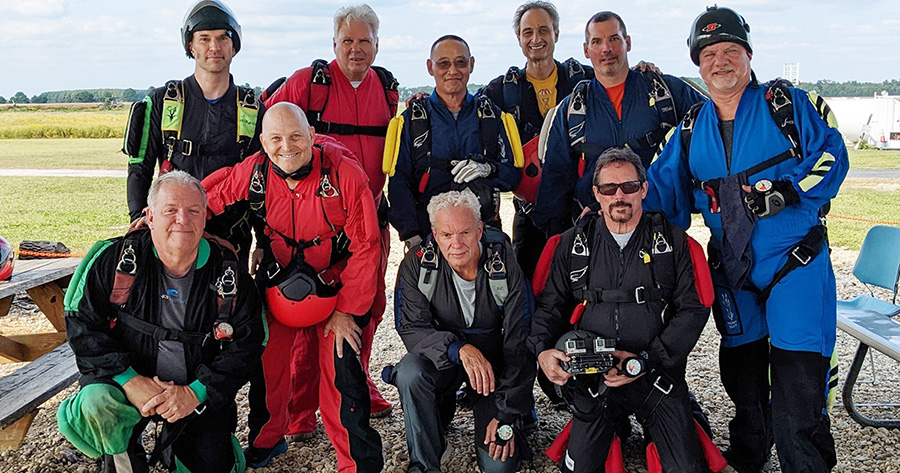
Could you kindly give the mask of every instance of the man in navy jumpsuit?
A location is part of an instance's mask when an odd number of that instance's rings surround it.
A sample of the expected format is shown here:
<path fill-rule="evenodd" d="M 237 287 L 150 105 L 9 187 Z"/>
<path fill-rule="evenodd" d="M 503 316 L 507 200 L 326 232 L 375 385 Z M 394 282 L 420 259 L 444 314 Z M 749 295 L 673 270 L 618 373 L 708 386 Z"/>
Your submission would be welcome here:
<path fill-rule="evenodd" d="M 559 233 L 572 226 L 572 218 L 579 215 L 583 207 L 595 202 L 592 195 L 591 172 L 598 156 L 607 148 L 628 146 L 640 156 L 645 167 L 649 166 L 658 144 L 654 138 L 649 141 L 646 137 L 659 133 L 663 118 L 651 95 L 653 83 L 648 75 L 629 69 L 627 55 L 631 48 L 631 39 L 621 18 L 613 12 L 599 12 L 588 21 L 585 31 L 584 55 L 591 60 L 595 75 L 586 92 L 587 97 L 571 95 L 560 103 L 546 144 L 545 160 L 533 216 L 535 224 L 549 236 Z M 703 97 L 678 78 L 672 76 L 662 75 L 671 95 L 677 118 L 681 117 L 693 104 L 703 101 Z M 582 134 L 586 142 L 576 150 L 570 141 L 570 115 L 579 111 L 584 114 Z"/>

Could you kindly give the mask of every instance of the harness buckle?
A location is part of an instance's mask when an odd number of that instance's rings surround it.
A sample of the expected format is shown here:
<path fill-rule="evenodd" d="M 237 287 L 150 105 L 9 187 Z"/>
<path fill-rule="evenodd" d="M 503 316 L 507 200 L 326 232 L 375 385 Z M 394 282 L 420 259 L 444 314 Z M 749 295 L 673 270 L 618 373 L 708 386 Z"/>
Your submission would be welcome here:
<path fill-rule="evenodd" d="M 321 183 L 319 191 L 319 195 L 322 197 L 329 198 L 336 197 L 340 195 L 339 191 L 334 187 L 332 185 L 329 180 L 327 175 L 322 175 Z"/>
<path fill-rule="evenodd" d="M 232 268 L 228 267 L 222 276 L 217 280 L 216 285 L 217 291 L 219 296 L 224 298 L 225 297 L 237 295 L 235 274 Z"/>
<path fill-rule="evenodd" d="M 644 293 L 646 287 L 642 286 L 638 286 L 640 287 L 635 288 L 634 292 L 635 300 L 637 304 L 644 304 L 646 301 Z"/>
<path fill-rule="evenodd" d="M 500 256 L 500 253 L 495 251 L 492 256 L 490 260 L 486 264 L 486 269 L 490 280 L 500 280 L 504 279 L 506 273 L 505 264 Z"/>
<path fill-rule="evenodd" d="M 182 142 L 181 150 L 181 154 L 184 156 L 190 156 L 192 153 L 193 147 L 193 143 L 189 140 L 184 139 L 180 141 Z"/>
<path fill-rule="evenodd" d="M 664 377 L 660 376 L 653 382 L 653 387 L 657 389 L 665 395 L 669 395 L 674 386 L 674 384 L 670 382 L 668 383 L 668 387 L 665 388 L 659 384 Z"/>
<path fill-rule="evenodd" d="M 421 265 L 426 268 L 431 269 L 437 269 L 437 255 L 433 247 L 433 244 L 430 240 L 422 250 Z"/>
<path fill-rule="evenodd" d="M 329 268 L 327 268 L 317 273 L 317 277 L 321 283 L 322 283 L 328 286 L 332 286 L 333 288 L 335 281 L 336 283 L 336 278 L 333 277 L 326 281 L 323 277 Z"/>
<path fill-rule="evenodd" d="M 804 247 L 798 245 L 791 250 L 791 256 L 798 260 L 798 261 L 802 266 L 806 266 L 810 262 L 813 257 L 813 255 L 807 253 Z"/>
<path fill-rule="evenodd" d="M 176 142 L 176 138 L 174 136 L 170 136 L 165 140 L 165 144 L 168 150 L 167 155 L 167 159 L 170 161 L 174 153 L 174 150 Z"/>
<path fill-rule="evenodd" d="M 169 330 L 159 326 L 155 326 L 152 336 L 157 340 L 164 341 L 169 341 Z"/>
<path fill-rule="evenodd" d="M 125 249 L 119 262 L 116 269 L 119 272 L 134 276 L 137 268 L 136 261 L 136 255 L 132 245 L 130 244 Z"/>
<path fill-rule="evenodd" d="M 276 263 L 269 268 L 266 268 L 266 275 L 269 280 L 271 280 L 275 278 L 281 271 L 281 265 L 276 262 Z"/>

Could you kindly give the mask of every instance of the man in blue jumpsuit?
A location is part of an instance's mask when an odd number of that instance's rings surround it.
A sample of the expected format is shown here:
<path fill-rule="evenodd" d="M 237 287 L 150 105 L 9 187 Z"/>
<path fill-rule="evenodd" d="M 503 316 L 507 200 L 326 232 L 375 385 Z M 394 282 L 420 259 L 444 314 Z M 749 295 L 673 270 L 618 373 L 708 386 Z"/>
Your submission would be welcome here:
<path fill-rule="evenodd" d="M 426 100 L 413 100 L 402 116 L 399 152 L 393 159 L 388 187 L 390 203 L 389 219 L 409 248 L 418 244 L 431 232 L 426 207 L 431 197 L 447 191 L 468 188 L 480 199 L 483 221 L 499 226 L 499 191 L 512 191 L 519 182 L 522 173 L 514 167 L 513 149 L 501 120 L 501 111 L 485 97 L 476 98 L 467 91 L 467 83 L 474 66 L 474 59 L 466 42 L 458 36 L 448 35 L 435 40 L 427 65 L 428 71 L 435 79 L 435 90 Z"/>
<path fill-rule="evenodd" d="M 709 89 L 712 100 L 690 114 L 669 137 L 668 144 L 650 169 L 646 207 L 663 210 L 677 226 L 688 228 L 693 210 L 698 208 L 711 232 L 709 259 L 716 289 L 715 318 L 721 336 L 720 371 L 723 384 L 737 410 L 729 425 L 731 444 L 725 456 L 738 472 L 759 472 L 768 458 L 773 439 L 784 472 L 827 472 L 837 463 L 826 407 L 827 379 L 836 336 L 835 280 L 819 215 L 837 192 L 849 165 L 845 146 L 831 112 L 819 96 L 789 86 L 759 85 L 750 67 L 752 52 L 747 23 L 731 9 L 712 7 L 695 20 L 688 42 L 692 59 Z M 793 108 L 791 115 L 777 121 L 795 125 L 793 132 L 775 123 L 782 113 Z"/>
<path fill-rule="evenodd" d="M 580 94 L 578 88 L 559 105 L 548 137 L 542 175 L 533 216 L 535 224 L 549 235 L 559 233 L 572 226 L 572 217 L 579 215 L 583 207 L 593 202 L 590 171 L 599 155 L 608 148 L 628 146 L 640 156 L 645 167 L 649 167 L 650 162 L 665 134 L 665 128 L 673 126 L 693 104 L 704 101 L 702 96 L 676 77 L 663 75 L 661 83 L 649 74 L 629 70 L 627 55 L 631 48 L 631 39 L 621 18 L 613 12 L 601 12 L 594 15 L 586 24 L 584 49 L 586 57 L 590 59 L 596 76 Z"/>

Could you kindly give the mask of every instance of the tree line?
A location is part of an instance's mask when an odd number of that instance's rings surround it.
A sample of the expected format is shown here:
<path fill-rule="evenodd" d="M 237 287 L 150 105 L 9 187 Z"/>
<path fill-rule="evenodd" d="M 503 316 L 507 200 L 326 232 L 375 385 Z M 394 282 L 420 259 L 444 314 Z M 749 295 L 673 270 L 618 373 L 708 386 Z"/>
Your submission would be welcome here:
<path fill-rule="evenodd" d="M 142 100 L 155 87 L 149 87 L 145 89 L 87 89 L 44 92 L 30 97 L 19 91 L 8 99 L 0 95 L 0 104 L 13 103 L 21 104 L 62 103 L 97 103 L 130 102 Z M 886 92 L 890 95 L 900 95 L 900 78 L 877 83 L 852 81 L 840 82 L 828 80 L 820 80 L 814 83 L 802 82 L 798 85 L 805 90 L 815 90 L 820 96 L 829 97 L 869 97 Z M 400 99 L 404 100 L 418 92 L 432 93 L 433 86 L 420 86 L 418 87 L 399 87 Z M 479 84 L 469 84 L 469 90 L 473 93 L 483 86 Z M 257 94 L 262 94 L 262 88 L 258 86 L 253 88 Z M 702 84 L 699 78 L 692 78 L 697 84 Z M 244 87 L 251 87 L 248 82 Z"/>

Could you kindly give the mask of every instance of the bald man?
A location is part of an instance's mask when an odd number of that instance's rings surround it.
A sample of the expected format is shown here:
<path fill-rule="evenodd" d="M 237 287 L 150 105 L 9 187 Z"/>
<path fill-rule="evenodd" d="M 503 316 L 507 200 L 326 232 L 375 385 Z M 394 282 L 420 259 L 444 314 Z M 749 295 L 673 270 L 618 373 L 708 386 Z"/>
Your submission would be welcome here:
<path fill-rule="evenodd" d="M 284 437 L 288 432 L 288 405 L 291 395 L 291 356 L 295 338 L 305 339 L 301 352 L 294 352 L 295 376 L 317 385 L 323 423 L 336 451 L 339 472 L 377 472 L 383 468 L 380 435 L 369 426 L 370 402 L 365 375 L 358 356 L 362 347 L 361 332 L 369 322 L 369 311 L 377 288 L 370 271 L 378 265 L 380 238 L 374 201 L 364 172 L 343 145 L 328 137 L 316 136 L 299 106 L 285 102 L 274 105 L 264 117 L 261 139 L 264 152 L 250 157 L 233 168 L 203 181 L 209 192 L 209 210 L 217 216 L 233 206 L 250 205 L 258 246 L 251 259 L 251 269 L 265 293 L 270 337 L 262 357 L 265 397 L 257 387 L 251 395 L 251 417 L 268 419 L 251 432 L 246 464 L 255 468 L 267 465 L 271 459 L 288 449 Z"/>

